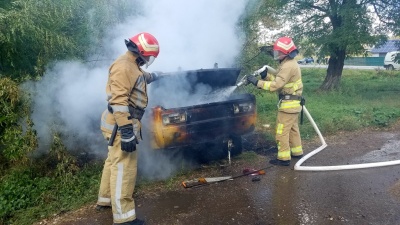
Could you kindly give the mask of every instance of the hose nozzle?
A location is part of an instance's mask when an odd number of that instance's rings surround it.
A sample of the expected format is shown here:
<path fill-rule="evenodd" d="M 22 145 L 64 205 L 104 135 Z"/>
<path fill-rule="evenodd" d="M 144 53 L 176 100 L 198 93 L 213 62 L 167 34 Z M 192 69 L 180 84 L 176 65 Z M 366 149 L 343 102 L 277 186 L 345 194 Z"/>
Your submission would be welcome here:
<path fill-rule="evenodd" d="M 237 87 L 244 86 L 242 85 L 247 85 L 247 81 L 242 79 L 243 80 L 239 81 L 240 82 L 236 84 Z"/>
<path fill-rule="evenodd" d="M 245 85 L 243 86 L 245 86 L 249 84 L 248 80 L 247 82 L 247 77 L 250 76 L 256 76 L 258 75 L 265 70 L 268 69 L 268 73 L 270 73 L 276 75 L 277 73 L 277 71 L 273 68 L 267 65 L 264 65 L 263 67 L 256 71 L 255 71 L 251 74 L 246 75 L 242 77 L 242 79 L 235 85 L 238 87 Z"/>
<path fill-rule="evenodd" d="M 247 78 L 248 75 L 244 76 L 236 85 L 237 87 L 244 86 L 242 85 L 246 86 L 248 83 Z"/>

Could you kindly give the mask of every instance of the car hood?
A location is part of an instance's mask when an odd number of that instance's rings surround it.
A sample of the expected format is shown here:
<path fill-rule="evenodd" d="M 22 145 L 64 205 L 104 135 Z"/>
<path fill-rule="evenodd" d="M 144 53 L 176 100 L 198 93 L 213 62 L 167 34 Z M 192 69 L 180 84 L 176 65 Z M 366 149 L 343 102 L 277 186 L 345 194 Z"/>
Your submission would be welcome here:
<path fill-rule="evenodd" d="M 225 100 L 233 91 L 241 69 L 235 68 L 219 68 L 217 69 L 204 69 L 174 72 L 165 74 L 159 79 L 149 85 L 150 108 L 155 105 L 160 105 L 164 107 L 179 107 Z"/>
<path fill-rule="evenodd" d="M 166 76 L 162 76 L 162 79 L 174 80 L 177 82 L 184 80 L 186 80 L 188 85 L 193 87 L 199 84 L 202 84 L 210 86 L 213 89 L 223 88 L 231 86 L 235 86 L 238 77 L 241 70 L 238 68 L 220 68 L 216 69 L 203 69 L 195 70 L 181 71 L 166 73 Z"/>

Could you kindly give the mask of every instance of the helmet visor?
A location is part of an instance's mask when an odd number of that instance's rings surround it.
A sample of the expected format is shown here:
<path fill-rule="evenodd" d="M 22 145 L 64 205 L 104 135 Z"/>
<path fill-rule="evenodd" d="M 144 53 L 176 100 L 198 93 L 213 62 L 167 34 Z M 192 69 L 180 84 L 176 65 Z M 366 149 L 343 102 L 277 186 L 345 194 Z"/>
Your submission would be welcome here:
<path fill-rule="evenodd" d="M 274 60 L 282 60 L 285 56 L 286 58 L 286 55 L 280 51 L 278 50 L 274 50 L 273 52 Z"/>
<path fill-rule="evenodd" d="M 145 66 L 146 64 L 146 69 L 154 62 L 155 58 L 154 56 L 150 56 L 148 57 L 144 57 L 145 59 L 145 63 L 146 61 Z"/>

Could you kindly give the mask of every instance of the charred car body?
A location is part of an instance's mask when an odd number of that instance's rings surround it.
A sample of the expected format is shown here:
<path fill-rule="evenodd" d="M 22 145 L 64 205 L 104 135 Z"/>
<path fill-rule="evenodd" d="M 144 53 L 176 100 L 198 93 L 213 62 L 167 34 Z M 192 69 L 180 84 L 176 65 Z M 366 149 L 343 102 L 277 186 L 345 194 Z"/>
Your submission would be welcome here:
<path fill-rule="evenodd" d="M 171 73 L 156 82 L 152 83 L 151 87 L 149 91 L 151 100 L 151 110 L 147 115 L 151 145 L 153 149 L 165 149 L 183 147 L 209 143 L 216 144 L 217 148 L 210 149 L 210 147 L 201 151 L 218 151 L 225 156 L 224 151 L 230 150 L 232 155 L 239 154 L 242 150 L 241 136 L 254 130 L 256 119 L 256 103 L 255 96 L 247 93 L 243 94 L 232 94 L 235 88 L 237 78 L 241 69 L 231 68 L 221 68 L 219 69 L 204 69 Z"/>

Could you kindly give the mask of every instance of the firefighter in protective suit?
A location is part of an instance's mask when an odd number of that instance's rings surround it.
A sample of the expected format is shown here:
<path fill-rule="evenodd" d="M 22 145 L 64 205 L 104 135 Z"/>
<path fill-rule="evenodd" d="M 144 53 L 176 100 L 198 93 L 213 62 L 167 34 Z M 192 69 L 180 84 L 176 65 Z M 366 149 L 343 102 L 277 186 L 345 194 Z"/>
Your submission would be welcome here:
<path fill-rule="evenodd" d="M 156 79 L 161 74 L 156 72 L 149 73 L 142 70 L 140 66 L 149 66 L 159 54 L 159 46 L 158 42 L 154 36 L 148 33 L 143 32 L 136 35 L 125 41 L 128 51 L 115 60 L 109 68 L 109 75 L 106 87 L 106 91 L 108 103 L 108 108 L 102 113 L 101 120 L 101 130 L 105 138 L 109 141 L 108 152 L 108 156 L 104 164 L 96 209 L 100 210 L 111 207 L 112 209 L 114 224 L 135 225 L 143 224 L 145 222 L 136 218 L 135 205 L 133 196 L 137 173 L 137 145 L 141 137 L 141 119 L 148 102 L 147 89 L 147 85 Z"/>
<path fill-rule="evenodd" d="M 301 111 L 305 100 L 302 98 L 303 84 L 301 78 L 301 71 L 299 66 L 294 57 L 299 53 L 292 39 L 288 37 L 281 37 L 275 42 L 273 48 L 274 54 L 274 59 L 279 61 L 280 65 L 277 72 L 276 77 L 269 73 L 267 77 L 268 69 L 260 73 L 262 80 L 258 80 L 255 76 L 248 76 L 248 82 L 262 89 L 273 92 L 277 92 L 279 97 L 275 139 L 277 144 L 278 151 L 276 159 L 270 160 L 270 163 L 276 165 L 289 166 L 290 164 L 291 157 L 297 158 L 301 158 L 303 154 L 302 146 L 299 128 L 298 116 Z"/>

